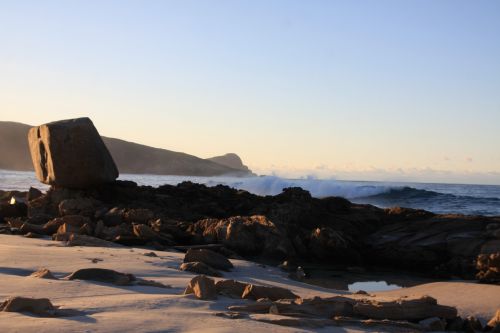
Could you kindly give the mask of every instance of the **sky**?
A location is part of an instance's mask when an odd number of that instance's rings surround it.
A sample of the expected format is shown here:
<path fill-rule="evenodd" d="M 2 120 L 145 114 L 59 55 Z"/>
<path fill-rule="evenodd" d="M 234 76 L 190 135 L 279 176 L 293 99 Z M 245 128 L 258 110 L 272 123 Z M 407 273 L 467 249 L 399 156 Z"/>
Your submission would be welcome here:
<path fill-rule="evenodd" d="M 357 180 L 392 180 L 500 184 L 500 1 L 423 0 L 365 1 L 224 0 L 136 1 L 123 0 L 47 1 L 0 0 L 0 120 L 15 121 L 36 125 L 55 120 L 86 116 L 91 118 L 101 134 L 162 148 L 190 153 L 204 158 L 231 152 L 237 153 L 251 169 L 260 174 L 273 174 L 291 177 L 311 176 Z"/>

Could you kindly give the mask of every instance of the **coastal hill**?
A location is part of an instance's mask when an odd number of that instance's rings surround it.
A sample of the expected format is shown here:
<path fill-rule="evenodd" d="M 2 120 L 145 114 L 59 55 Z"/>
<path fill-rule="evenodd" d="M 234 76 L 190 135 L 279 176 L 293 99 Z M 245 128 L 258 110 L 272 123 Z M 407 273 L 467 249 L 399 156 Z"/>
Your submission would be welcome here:
<path fill-rule="evenodd" d="M 230 175 L 241 176 L 252 175 L 251 171 L 242 162 L 239 156 L 233 153 L 207 159 L 203 159 L 192 155 L 148 146 L 113 138 L 103 137 L 102 137 L 121 173 L 159 174 L 197 176 L 207 176 Z M 27 139 L 27 135 L 30 125 L 14 122 L 0 121 L 0 165 L 0 169 L 23 171 L 29 171 L 33 170 Z"/>

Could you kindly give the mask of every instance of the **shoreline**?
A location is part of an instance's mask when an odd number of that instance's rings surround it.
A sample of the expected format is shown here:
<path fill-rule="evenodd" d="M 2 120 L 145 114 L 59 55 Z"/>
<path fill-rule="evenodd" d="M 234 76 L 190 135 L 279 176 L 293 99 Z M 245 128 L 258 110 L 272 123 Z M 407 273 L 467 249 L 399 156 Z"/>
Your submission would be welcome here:
<path fill-rule="evenodd" d="M 16 295 L 35 297 L 47 297 L 61 307 L 82 311 L 81 315 L 70 320 L 55 318 L 40 318 L 13 313 L 0 313 L 0 326 L 8 331 L 39 332 L 92 331 L 107 332 L 133 332 L 138 330 L 180 332 L 228 332 L 232 331 L 247 332 L 272 330 L 276 332 L 305 332 L 311 329 L 290 328 L 263 323 L 247 319 L 228 319 L 217 317 L 215 313 L 226 310 L 229 305 L 244 304 L 248 301 L 220 297 L 217 301 L 198 301 L 191 295 L 181 295 L 183 290 L 194 274 L 176 270 L 182 261 L 183 253 L 167 251 L 154 251 L 159 256 L 154 258 L 143 256 L 148 250 L 141 248 L 66 247 L 62 244 L 40 239 L 30 239 L 18 236 L 0 235 L 0 273 L 3 282 L 0 286 L 0 298 Z M 376 299 L 383 300 L 415 295 L 428 295 L 437 298 L 438 303 L 457 307 L 460 316 L 475 316 L 485 323 L 500 305 L 500 287 L 496 286 L 457 282 L 438 282 L 392 291 L 374 293 Z M 58 277 L 79 268 L 88 267 L 101 267 L 119 270 L 172 285 L 172 289 L 159 289 L 151 287 L 118 287 L 84 281 L 56 281 L 33 278 L 26 276 L 41 267 L 49 268 Z M 264 267 L 244 260 L 232 260 L 235 266 L 232 272 L 224 273 L 224 277 L 244 281 L 288 288 L 302 297 L 346 295 L 357 296 L 347 292 L 334 291 L 289 280 L 284 272 L 269 266 Z M 366 332 L 371 330 L 350 325 L 339 327 L 329 327 L 313 330 L 319 332 Z M 97 263 L 91 263 L 92 258 L 103 259 Z"/>

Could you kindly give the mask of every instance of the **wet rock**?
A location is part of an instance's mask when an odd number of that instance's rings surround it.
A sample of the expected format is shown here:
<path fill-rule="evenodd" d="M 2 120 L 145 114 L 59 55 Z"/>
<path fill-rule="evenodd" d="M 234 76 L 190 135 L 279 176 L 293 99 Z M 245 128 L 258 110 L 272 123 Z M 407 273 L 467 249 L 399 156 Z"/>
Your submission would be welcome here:
<path fill-rule="evenodd" d="M 184 258 L 184 262 L 201 262 L 216 269 L 219 269 L 227 271 L 234 267 L 230 261 L 225 257 L 217 253 L 210 250 L 204 249 L 199 249 L 197 250 L 193 249 L 189 249 Z"/>
<path fill-rule="evenodd" d="M 289 290 L 284 288 L 276 287 L 256 286 L 258 285 L 248 284 L 242 294 L 241 298 L 246 299 L 252 299 L 256 300 L 262 298 L 267 298 L 273 301 L 284 299 L 295 299 L 300 298 Z"/>
<path fill-rule="evenodd" d="M 263 255 L 267 257 L 280 258 L 284 258 L 294 254 L 294 249 L 285 233 L 266 217 L 259 215 L 251 216 L 237 216 L 222 220 L 212 219 L 201 220 L 190 227 L 188 231 L 195 235 L 202 237 L 204 242 L 211 243 L 221 243 L 225 246 L 243 255 Z"/>
<path fill-rule="evenodd" d="M 31 155 L 37 178 L 42 182 L 46 184 L 69 188 L 89 188 L 97 185 L 114 181 L 118 176 L 118 170 L 110 154 L 93 124 L 89 118 L 77 118 L 79 119 L 64 120 L 46 124 L 30 129 L 28 136 Z"/>
<path fill-rule="evenodd" d="M 245 289 L 248 284 L 233 280 L 219 280 L 215 285 L 218 294 L 229 297 L 234 298 L 242 298 L 243 293 Z"/>
<path fill-rule="evenodd" d="M 0 311 L 9 312 L 29 312 L 41 316 L 51 316 L 55 315 L 56 311 L 55 307 L 52 304 L 49 299 L 45 298 L 35 299 L 37 298 L 12 297 L 3 302 L 0 306 Z"/>
<path fill-rule="evenodd" d="M 108 269 L 96 268 L 86 268 L 84 269 L 80 269 L 76 271 L 65 277 L 65 279 L 70 280 L 88 280 L 109 283 L 122 286 L 127 285 L 132 285 L 136 280 L 135 275 L 123 273 Z"/>
<path fill-rule="evenodd" d="M 179 269 L 182 271 L 189 271 L 195 273 L 200 274 L 217 277 L 221 277 L 222 275 L 220 272 L 207 265 L 202 262 L 186 262 L 188 263 L 183 263 L 181 264 Z"/>
<path fill-rule="evenodd" d="M 451 319 L 457 317 L 457 312 L 456 308 L 442 305 L 438 305 L 436 299 L 428 296 L 426 296 L 416 299 L 399 299 L 395 301 L 384 302 L 372 301 L 367 301 L 359 302 L 354 305 L 354 313 L 361 316 L 374 319 L 407 320 L 421 320 L 432 317 L 437 317 L 447 319 Z"/>
<path fill-rule="evenodd" d="M 47 279 L 57 279 L 51 272 L 51 271 L 45 268 L 43 268 L 31 274 L 30 277 L 40 278 Z"/>
<path fill-rule="evenodd" d="M 217 299 L 217 294 L 215 286 L 214 280 L 202 275 L 193 278 L 189 283 L 183 294 L 194 294 L 196 298 L 204 300 L 208 300 Z"/>

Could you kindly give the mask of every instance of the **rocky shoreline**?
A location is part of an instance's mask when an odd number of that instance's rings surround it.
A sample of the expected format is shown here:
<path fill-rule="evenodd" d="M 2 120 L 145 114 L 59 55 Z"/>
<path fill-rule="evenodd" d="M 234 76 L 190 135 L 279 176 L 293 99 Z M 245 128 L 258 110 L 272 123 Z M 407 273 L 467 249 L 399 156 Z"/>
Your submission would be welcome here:
<path fill-rule="evenodd" d="M 209 187 L 188 182 L 174 186 L 166 185 L 154 188 L 123 181 L 117 181 L 91 189 L 79 190 L 53 187 L 44 194 L 34 189 L 26 192 L 0 192 L 1 205 L 0 212 L 0 233 L 21 234 L 31 236 L 48 235 L 57 240 L 66 240 L 82 235 L 125 245 L 147 245 L 158 250 L 174 246 L 191 246 L 207 244 L 221 244 L 215 249 L 227 255 L 278 263 L 285 260 L 289 262 L 310 262 L 360 267 L 377 265 L 394 269 L 413 270 L 429 276 L 444 278 L 457 277 L 473 280 L 478 272 L 476 266 L 484 272 L 477 277 L 485 281 L 498 282 L 498 275 L 491 273 L 486 274 L 489 257 L 496 263 L 495 253 L 500 252 L 500 240 L 498 236 L 500 217 L 449 215 L 437 215 L 426 211 L 401 208 L 383 209 L 368 205 L 353 204 L 342 198 L 334 197 L 319 199 L 311 197 L 309 193 L 299 188 L 287 188 L 279 195 L 262 197 L 224 186 Z"/>

